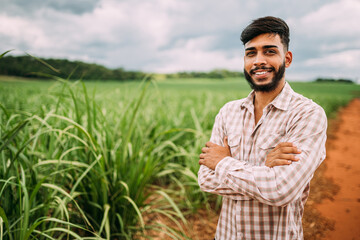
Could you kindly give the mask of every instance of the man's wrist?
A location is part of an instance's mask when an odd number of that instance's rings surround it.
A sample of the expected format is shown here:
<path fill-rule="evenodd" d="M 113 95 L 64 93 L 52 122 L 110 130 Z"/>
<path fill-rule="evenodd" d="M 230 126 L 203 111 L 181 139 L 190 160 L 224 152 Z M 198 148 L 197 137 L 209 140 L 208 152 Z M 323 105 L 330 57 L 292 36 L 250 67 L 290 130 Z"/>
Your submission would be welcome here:
<path fill-rule="evenodd" d="M 226 176 L 228 169 L 233 165 L 233 161 L 237 161 L 228 155 L 227 157 L 225 157 L 219 161 L 215 168 L 215 173 L 218 177 L 219 179 L 223 180 Z"/>

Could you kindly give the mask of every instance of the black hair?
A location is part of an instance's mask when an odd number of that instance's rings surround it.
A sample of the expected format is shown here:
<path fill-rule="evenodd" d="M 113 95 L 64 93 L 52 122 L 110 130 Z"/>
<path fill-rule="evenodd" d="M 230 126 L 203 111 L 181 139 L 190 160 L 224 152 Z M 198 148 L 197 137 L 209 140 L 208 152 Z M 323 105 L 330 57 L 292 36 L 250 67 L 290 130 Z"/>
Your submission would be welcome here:
<path fill-rule="evenodd" d="M 240 38 L 244 45 L 249 41 L 258 36 L 265 33 L 276 34 L 280 36 L 281 41 L 287 51 L 289 47 L 289 41 L 290 41 L 289 37 L 290 33 L 289 32 L 289 28 L 285 21 L 280 18 L 273 17 L 271 16 L 266 16 L 268 17 L 264 17 L 253 20 L 243 31 L 241 34 L 241 38 Z"/>

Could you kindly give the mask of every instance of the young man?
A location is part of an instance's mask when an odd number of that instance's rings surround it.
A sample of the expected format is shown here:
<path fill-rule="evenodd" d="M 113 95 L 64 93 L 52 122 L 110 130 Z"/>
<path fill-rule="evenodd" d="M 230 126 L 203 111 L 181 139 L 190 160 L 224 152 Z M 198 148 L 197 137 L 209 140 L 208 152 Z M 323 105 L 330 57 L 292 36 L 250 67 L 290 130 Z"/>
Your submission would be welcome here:
<path fill-rule="evenodd" d="M 265 17 L 254 20 L 241 34 L 241 39 L 245 47 L 244 66 L 244 73 L 246 78 L 253 90 L 247 98 L 230 102 L 223 106 L 216 117 L 210 141 L 201 151 L 199 163 L 198 181 L 202 190 L 223 196 L 222 208 L 218 223 L 215 240 L 266 239 L 303 239 L 302 218 L 305 203 L 309 193 L 309 183 L 315 171 L 325 157 L 325 148 L 327 119 L 323 109 L 312 101 L 294 92 L 285 80 L 284 70 L 292 64 L 292 53 L 288 51 L 289 39 L 289 29 L 286 23 L 281 19 L 273 17 Z"/>

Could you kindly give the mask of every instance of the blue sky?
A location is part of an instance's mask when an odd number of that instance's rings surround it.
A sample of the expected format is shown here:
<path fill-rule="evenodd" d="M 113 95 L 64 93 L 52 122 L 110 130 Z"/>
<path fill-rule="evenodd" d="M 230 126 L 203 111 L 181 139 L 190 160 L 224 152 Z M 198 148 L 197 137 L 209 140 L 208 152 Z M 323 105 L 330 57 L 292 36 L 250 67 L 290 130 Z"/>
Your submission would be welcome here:
<path fill-rule="evenodd" d="M 111 68 L 122 67 L 129 70 L 140 70 L 148 72 L 206 71 L 218 68 L 223 68 L 238 71 L 243 71 L 243 46 L 239 39 L 242 30 L 255 18 L 271 15 L 283 18 L 290 25 L 290 48 L 294 57 L 293 63 L 286 73 L 287 80 L 311 80 L 317 77 L 342 77 L 356 80 L 360 78 L 360 24 L 360 0 L 304 0 L 300 1 L 282 0 L 260 0 L 256 1 L 226 0 L 104 0 L 0 0 L 0 53 L 14 48 L 13 55 L 22 55 L 27 52 L 36 56 L 50 58 L 64 58 L 101 64 Z"/>

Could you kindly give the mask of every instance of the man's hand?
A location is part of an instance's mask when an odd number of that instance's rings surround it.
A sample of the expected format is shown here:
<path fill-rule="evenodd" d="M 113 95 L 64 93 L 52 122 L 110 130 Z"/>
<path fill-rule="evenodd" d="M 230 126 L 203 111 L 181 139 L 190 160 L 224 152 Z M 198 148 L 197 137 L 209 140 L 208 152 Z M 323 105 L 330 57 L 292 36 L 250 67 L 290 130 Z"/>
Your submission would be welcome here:
<path fill-rule="evenodd" d="M 297 161 L 300 159 L 294 155 L 296 154 L 300 154 L 301 152 L 298 148 L 291 143 L 287 142 L 284 142 L 279 144 L 273 149 L 268 153 L 265 164 L 268 167 L 280 166 L 285 165 L 290 165 L 293 161 Z"/>
<path fill-rule="evenodd" d="M 215 170 L 217 164 L 224 158 L 231 155 L 230 151 L 230 147 L 228 146 L 227 137 L 225 137 L 224 140 L 224 147 L 223 147 L 211 142 L 206 142 L 206 147 L 202 148 L 202 152 L 200 155 L 199 165 L 204 165 L 213 170 Z"/>

